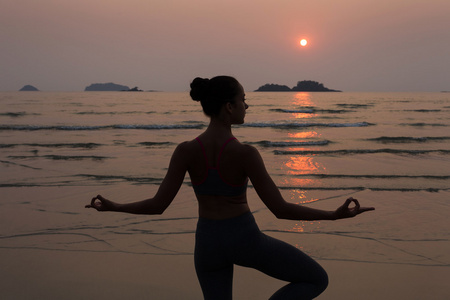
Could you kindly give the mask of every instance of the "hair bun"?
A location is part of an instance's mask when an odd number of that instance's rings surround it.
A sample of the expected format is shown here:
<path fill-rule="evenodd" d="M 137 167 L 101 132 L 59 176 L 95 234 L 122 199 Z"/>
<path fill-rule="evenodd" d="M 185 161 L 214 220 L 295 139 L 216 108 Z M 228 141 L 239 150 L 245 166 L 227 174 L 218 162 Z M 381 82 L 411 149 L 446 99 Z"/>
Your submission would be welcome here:
<path fill-rule="evenodd" d="M 191 98 L 195 101 L 199 101 L 206 100 L 208 96 L 210 87 L 210 80 L 211 79 L 198 77 L 194 79 L 190 85 L 191 89 L 190 94 Z"/>

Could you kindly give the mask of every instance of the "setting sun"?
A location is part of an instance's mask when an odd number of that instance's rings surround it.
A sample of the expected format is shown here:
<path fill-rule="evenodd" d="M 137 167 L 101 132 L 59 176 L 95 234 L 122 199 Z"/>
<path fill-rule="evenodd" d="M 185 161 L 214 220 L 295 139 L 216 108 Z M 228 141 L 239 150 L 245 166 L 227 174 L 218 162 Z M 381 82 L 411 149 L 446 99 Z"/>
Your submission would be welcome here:
<path fill-rule="evenodd" d="M 302 39 L 300 42 L 300 45 L 304 47 L 305 46 L 306 46 L 308 42 L 307 41 L 306 39 Z"/>

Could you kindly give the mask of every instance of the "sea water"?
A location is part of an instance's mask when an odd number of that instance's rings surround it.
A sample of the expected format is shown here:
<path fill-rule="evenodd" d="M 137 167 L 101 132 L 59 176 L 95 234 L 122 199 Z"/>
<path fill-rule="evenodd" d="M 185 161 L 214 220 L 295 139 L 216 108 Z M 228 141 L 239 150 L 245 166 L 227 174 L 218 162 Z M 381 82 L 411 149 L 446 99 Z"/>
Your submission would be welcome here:
<path fill-rule="evenodd" d="M 334 222 L 309 222 L 277 220 L 261 202 L 250 184 L 248 195 L 250 204 L 261 230 L 290 242 L 317 259 L 439 266 L 450 266 L 449 230 L 450 124 L 450 93 L 282 93 L 246 92 L 248 108 L 245 124 L 234 126 L 234 134 L 240 142 L 252 145 L 260 151 L 267 169 L 286 200 L 303 205 L 333 210 L 349 196 L 360 199 L 362 205 L 374 206 L 378 209 L 353 219 Z M 102 214 L 82 208 L 98 193 L 119 202 L 143 200 L 153 195 L 164 177 L 171 154 L 178 143 L 195 138 L 207 127 L 208 121 L 197 102 L 191 101 L 187 93 L 141 92 L 1 92 L 0 97 L 0 180 L 1 248 L 42 249 L 57 251 L 101 251 L 153 255 L 192 255 L 197 206 L 188 175 L 176 199 L 162 216 L 141 216 L 111 213 Z"/>

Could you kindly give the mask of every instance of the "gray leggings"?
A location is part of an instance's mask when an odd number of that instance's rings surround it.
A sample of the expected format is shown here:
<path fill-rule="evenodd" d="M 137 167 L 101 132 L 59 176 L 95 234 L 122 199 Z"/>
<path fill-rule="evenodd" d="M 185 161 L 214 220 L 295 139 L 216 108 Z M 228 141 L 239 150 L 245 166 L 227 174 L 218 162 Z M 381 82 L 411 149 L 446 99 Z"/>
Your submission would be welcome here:
<path fill-rule="evenodd" d="M 197 226 L 194 258 L 196 271 L 204 296 L 206 300 L 232 299 L 233 264 L 256 269 L 270 276 L 290 283 L 278 290 L 270 299 L 313 299 L 323 292 L 328 284 L 327 274 L 319 264 L 298 249 L 291 245 L 263 234 L 259 229 L 252 214 L 249 212 L 238 217 L 224 220 L 211 220 L 199 218 Z"/>

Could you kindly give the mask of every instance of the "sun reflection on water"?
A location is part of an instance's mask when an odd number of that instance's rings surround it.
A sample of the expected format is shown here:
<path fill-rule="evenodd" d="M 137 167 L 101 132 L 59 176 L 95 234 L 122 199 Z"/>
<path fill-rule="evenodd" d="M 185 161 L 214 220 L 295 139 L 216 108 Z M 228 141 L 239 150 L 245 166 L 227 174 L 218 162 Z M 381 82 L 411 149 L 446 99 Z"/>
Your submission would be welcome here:
<path fill-rule="evenodd" d="M 308 174 L 313 174 L 325 170 L 325 167 L 320 163 L 316 161 L 314 156 L 303 156 L 297 155 L 299 156 L 291 156 L 285 164 L 285 166 L 289 175 Z M 295 150 L 299 150 L 298 148 L 295 148 Z M 302 150 L 305 148 L 301 148 L 303 149 L 299 149 Z M 313 179 L 316 180 L 318 179 Z"/>
<path fill-rule="evenodd" d="M 292 105 L 293 105 L 310 108 L 316 107 L 315 106 L 311 98 L 311 93 L 307 92 L 299 92 L 294 95 L 294 100 L 293 98 Z"/>
<path fill-rule="evenodd" d="M 288 135 L 290 138 L 299 139 L 312 138 L 316 138 L 320 137 L 320 134 L 314 131 L 307 131 L 305 132 L 298 132 L 288 133 Z"/>
<path fill-rule="evenodd" d="M 283 163 L 282 168 L 284 172 L 290 176 L 285 176 L 282 185 L 289 188 L 289 201 L 300 205 L 314 202 L 318 200 L 317 198 L 312 198 L 308 196 L 308 189 L 304 188 L 317 187 L 323 186 L 321 180 L 317 178 L 299 177 L 295 175 L 306 175 L 311 174 L 326 173 L 326 168 L 323 163 L 319 162 L 316 156 L 312 155 L 291 155 Z M 293 108 L 290 119 L 310 119 L 318 116 L 314 112 L 315 105 L 311 98 L 311 93 L 296 93 L 293 98 L 291 104 Z M 294 131 L 287 133 L 290 141 L 301 142 L 305 141 L 316 140 L 322 137 L 320 133 L 309 128 L 303 128 L 302 131 Z M 286 231 L 299 232 L 305 232 L 306 228 L 310 228 L 319 226 L 320 222 L 302 221 L 297 223 L 291 228 L 287 228 Z M 290 147 L 285 150 L 292 151 L 311 150 L 311 147 Z M 315 225 L 311 227 L 312 223 Z"/>
<path fill-rule="evenodd" d="M 320 185 L 320 181 L 316 178 L 296 178 L 295 175 L 315 174 L 316 173 L 324 172 L 325 168 L 322 163 L 319 163 L 313 155 L 306 156 L 304 155 L 294 155 L 296 156 L 291 156 L 284 162 L 282 167 L 287 174 L 291 176 L 285 179 L 284 185 L 292 187 L 308 187 Z M 315 105 L 311 98 L 311 93 L 302 92 L 294 94 L 291 104 L 294 112 L 297 108 L 302 111 L 307 110 L 314 111 Z M 321 134 L 308 128 L 306 132 L 304 127 L 301 131 L 295 131 L 287 133 L 290 141 L 301 142 L 306 142 L 320 138 Z M 314 113 L 291 113 L 291 118 L 300 119 L 311 118 L 317 115 Z M 308 146 L 308 148 L 302 147 L 290 147 L 285 150 L 289 151 L 296 151 L 309 150 L 312 148 Z"/>

